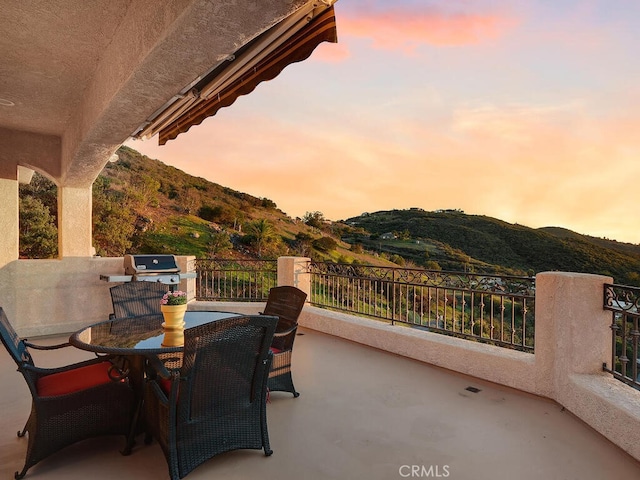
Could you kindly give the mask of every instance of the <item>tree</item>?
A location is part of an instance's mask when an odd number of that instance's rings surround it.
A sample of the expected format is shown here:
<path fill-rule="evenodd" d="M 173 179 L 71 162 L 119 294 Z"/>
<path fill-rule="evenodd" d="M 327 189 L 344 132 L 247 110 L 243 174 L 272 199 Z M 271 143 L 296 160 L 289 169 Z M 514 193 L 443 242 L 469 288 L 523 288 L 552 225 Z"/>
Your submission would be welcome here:
<path fill-rule="evenodd" d="M 225 232 L 216 232 L 212 233 L 210 242 L 208 244 L 208 252 L 209 256 L 213 258 L 220 254 L 227 252 L 233 248 L 229 235 Z"/>
<path fill-rule="evenodd" d="M 133 200 L 137 210 L 144 214 L 146 214 L 149 207 L 155 207 L 158 203 L 158 192 L 161 185 L 159 181 L 149 175 L 138 175 L 132 179 L 132 187 L 127 190 L 128 196 Z"/>
<path fill-rule="evenodd" d="M 245 216 L 243 212 L 239 210 L 236 210 L 233 222 L 233 228 L 234 230 L 241 231 L 243 222 L 244 222 Z"/>
<path fill-rule="evenodd" d="M 208 205 L 204 205 L 199 208 L 199 209 L 197 213 L 198 216 L 204 220 L 206 220 L 210 222 L 215 220 L 216 217 L 218 213 L 217 207 L 213 207 Z"/>
<path fill-rule="evenodd" d="M 93 188 L 93 234 L 94 246 L 98 255 L 107 256 L 123 256 L 132 245 L 131 238 L 135 232 L 136 214 L 132 208 L 130 199 L 122 192 L 115 191 L 110 189 L 110 181 L 103 176 L 99 176 L 94 183 Z"/>
<path fill-rule="evenodd" d="M 401 256 L 397 254 L 395 254 L 391 256 L 390 260 L 394 263 L 400 266 L 404 266 L 405 264 L 405 259 Z"/>
<path fill-rule="evenodd" d="M 231 207 L 224 205 L 218 205 L 214 206 L 204 205 L 198 210 L 198 216 L 203 219 L 211 222 L 215 222 L 221 224 L 231 227 L 232 225 L 235 226 L 236 219 L 238 215 L 236 210 Z"/>
<path fill-rule="evenodd" d="M 261 205 L 263 208 L 272 209 L 276 209 L 277 207 L 276 203 L 273 201 L 267 198 L 262 198 L 261 201 Z"/>
<path fill-rule="evenodd" d="M 425 267 L 428 271 L 429 270 L 441 271 L 442 269 L 438 262 L 431 260 L 426 262 Z"/>
<path fill-rule="evenodd" d="M 306 212 L 303 218 L 303 222 L 309 226 L 319 229 L 323 229 L 325 219 L 322 213 L 318 211 L 313 212 Z"/>
<path fill-rule="evenodd" d="M 403 230 L 405 231 L 399 232 L 397 233 L 397 237 L 401 240 L 410 240 L 411 238 L 411 234 L 408 229 Z"/>
<path fill-rule="evenodd" d="M 35 171 L 29 184 L 20 184 L 19 189 L 21 196 L 30 196 L 38 198 L 48 209 L 51 216 L 55 219 L 57 219 L 57 186 L 45 176 Z"/>
<path fill-rule="evenodd" d="M 271 223 L 265 219 L 261 219 L 248 223 L 245 227 L 245 231 L 249 237 L 249 241 L 256 249 L 258 257 L 262 257 L 262 251 L 267 244 L 275 240 L 275 232 Z"/>
<path fill-rule="evenodd" d="M 27 196 L 20 198 L 19 209 L 19 235 L 20 241 L 19 252 L 21 257 L 26 258 L 54 258 L 57 254 L 57 229 L 54 219 L 50 213 L 49 209 L 36 197 Z"/>
<path fill-rule="evenodd" d="M 303 256 L 310 256 L 312 245 L 314 239 L 313 236 L 303 232 L 298 232 L 295 237 L 294 247 L 297 254 Z"/>
<path fill-rule="evenodd" d="M 185 187 L 183 187 L 181 195 L 179 196 L 179 200 L 186 213 L 191 214 L 197 211 L 199 204 L 200 206 L 201 200 L 200 193 L 196 189 Z"/>
<path fill-rule="evenodd" d="M 334 251 L 337 247 L 337 241 L 330 237 L 322 237 L 312 242 L 313 247 L 320 251 L 329 252 Z"/>

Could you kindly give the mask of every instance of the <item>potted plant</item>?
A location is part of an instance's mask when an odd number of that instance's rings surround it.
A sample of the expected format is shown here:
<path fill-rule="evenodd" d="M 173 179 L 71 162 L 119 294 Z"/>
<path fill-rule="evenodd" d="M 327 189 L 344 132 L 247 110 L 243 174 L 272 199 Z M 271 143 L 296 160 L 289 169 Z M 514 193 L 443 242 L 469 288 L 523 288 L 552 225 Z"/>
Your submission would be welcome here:
<path fill-rule="evenodd" d="M 163 328 L 182 328 L 184 325 L 184 317 L 187 307 L 187 296 L 186 292 L 180 291 L 171 291 L 164 294 L 161 301 L 161 310 L 163 314 L 165 322 L 163 324 Z"/>

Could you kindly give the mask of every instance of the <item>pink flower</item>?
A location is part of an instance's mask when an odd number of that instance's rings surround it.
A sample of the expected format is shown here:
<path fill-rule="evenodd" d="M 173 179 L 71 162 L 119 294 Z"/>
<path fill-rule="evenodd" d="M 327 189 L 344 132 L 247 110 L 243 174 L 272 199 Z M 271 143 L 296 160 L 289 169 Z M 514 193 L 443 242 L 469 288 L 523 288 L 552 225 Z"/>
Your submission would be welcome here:
<path fill-rule="evenodd" d="M 187 303 L 187 296 L 186 292 L 180 291 L 169 292 L 165 293 L 160 302 L 163 305 L 182 305 Z"/>

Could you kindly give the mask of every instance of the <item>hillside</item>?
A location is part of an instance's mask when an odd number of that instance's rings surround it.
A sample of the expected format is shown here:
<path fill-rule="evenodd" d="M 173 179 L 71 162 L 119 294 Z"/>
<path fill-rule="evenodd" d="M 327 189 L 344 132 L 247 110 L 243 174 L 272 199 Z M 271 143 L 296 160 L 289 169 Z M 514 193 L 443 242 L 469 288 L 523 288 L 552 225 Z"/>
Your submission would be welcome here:
<path fill-rule="evenodd" d="M 635 256 L 640 256 L 640 245 L 622 242 L 614 240 L 583 235 L 561 227 L 545 227 L 538 229 L 562 238 L 576 238 L 584 240 L 599 246 Z"/>
<path fill-rule="evenodd" d="M 106 255 L 120 255 L 131 252 L 142 253 L 167 253 L 193 255 L 198 257 L 273 258 L 282 255 L 304 255 L 317 259 L 348 263 L 357 262 L 381 265 L 394 265 L 389 261 L 364 251 L 353 252 L 350 245 L 340 239 L 339 228 L 323 222 L 313 227 L 301 219 L 293 219 L 280 210 L 273 201 L 243 193 L 191 175 L 161 162 L 147 157 L 128 147 L 121 147 L 118 152 L 119 160 L 106 165 L 94 186 L 94 237 L 99 253 Z M 116 238 L 118 227 L 126 227 L 120 239 Z"/>
<path fill-rule="evenodd" d="M 370 213 L 347 219 L 346 223 L 355 227 L 361 227 L 371 233 L 368 245 L 378 242 L 380 249 L 384 245 L 401 255 L 412 257 L 417 261 L 419 255 L 437 262 L 443 269 L 466 269 L 504 273 L 532 274 L 553 270 L 603 274 L 612 276 L 619 283 L 637 284 L 640 270 L 640 246 L 586 236 L 560 228 L 547 228 L 535 229 L 485 216 L 469 215 L 454 210 L 430 212 L 419 209 L 385 211 Z M 394 231 L 397 238 L 388 244 L 380 238 Z M 423 245 L 417 250 L 416 245 Z"/>
<path fill-rule="evenodd" d="M 126 253 L 170 253 L 207 258 L 276 258 L 282 255 L 296 255 L 343 263 L 413 266 L 439 270 L 521 275 L 534 275 L 539 272 L 557 270 L 611 275 L 617 283 L 640 286 L 640 246 L 582 235 L 560 227 L 531 228 L 485 216 L 468 215 L 458 210 L 428 212 L 418 208 L 367 213 L 339 222 L 328 222 L 319 211 L 307 213 L 303 219 L 288 217 L 271 199 L 255 197 L 186 173 L 127 147 L 118 150 L 118 160 L 107 164 L 94 184 L 93 193 L 94 244 L 99 255 L 120 256 Z M 56 186 L 43 177 L 36 175 L 30 185 L 21 186 L 21 258 L 47 258 L 56 256 Z"/>

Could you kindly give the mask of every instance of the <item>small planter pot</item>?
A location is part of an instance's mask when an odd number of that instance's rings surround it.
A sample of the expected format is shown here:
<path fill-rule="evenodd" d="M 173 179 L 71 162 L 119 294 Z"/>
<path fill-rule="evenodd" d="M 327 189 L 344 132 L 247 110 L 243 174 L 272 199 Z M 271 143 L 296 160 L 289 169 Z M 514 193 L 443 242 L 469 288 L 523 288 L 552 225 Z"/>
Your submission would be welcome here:
<path fill-rule="evenodd" d="M 163 328 L 168 329 L 183 328 L 185 324 L 184 319 L 185 313 L 187 309 L 187 304 L 181 305 L 161 305 L 161 310 L 163 314 L 164 319 Z"/>

